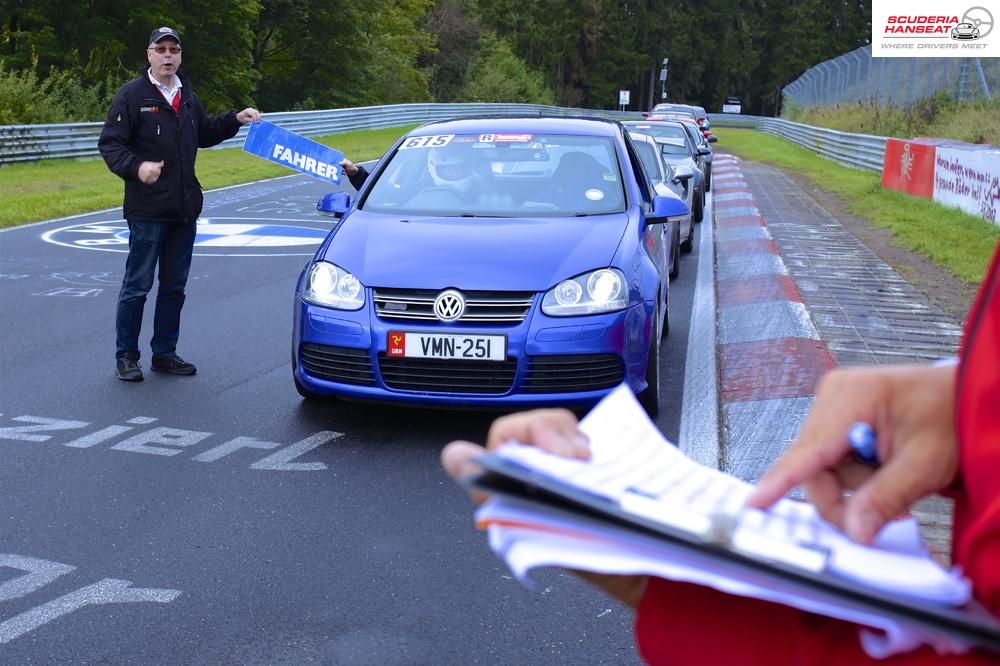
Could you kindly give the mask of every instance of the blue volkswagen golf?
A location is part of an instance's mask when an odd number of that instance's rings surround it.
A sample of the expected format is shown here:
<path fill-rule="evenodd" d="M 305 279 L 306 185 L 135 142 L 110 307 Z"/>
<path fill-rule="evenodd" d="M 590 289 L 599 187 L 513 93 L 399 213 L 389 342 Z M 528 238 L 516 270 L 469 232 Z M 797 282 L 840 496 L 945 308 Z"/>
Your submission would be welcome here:
<path fill-rule="evenodd" d="M 306 398 L 333 396 L 355 399 L 475 407 L 588 406 L 625 381 L 654 415 L 660 408 L 659 346 L 668 329 L 668 223 L 689 213 L 679 198 L 657 195 L 624 128 L 613 120 L 566 118 L 481 118 L 432 123 L 407 133 L 379 162 L 356 198 L 339 191 L 321 199 L 319 209 L 339 219 L 301 275 L 296 288 L 292 362 L 296 389 Z"/>

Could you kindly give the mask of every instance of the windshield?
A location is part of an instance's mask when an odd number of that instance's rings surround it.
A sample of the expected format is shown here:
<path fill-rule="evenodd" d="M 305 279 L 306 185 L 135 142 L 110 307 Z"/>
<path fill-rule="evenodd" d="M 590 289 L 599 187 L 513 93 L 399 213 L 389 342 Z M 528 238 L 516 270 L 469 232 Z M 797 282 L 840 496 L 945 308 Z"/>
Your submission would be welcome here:
<path fill-rule="evenodd" d="M 635 124 L 625 123 L 630 130 L 651 136 L 655 138 L 671 138 L 686 139 L 686 133 L 684 129 L 678 125 L 662 123 L 639 123 Z"/>
<path fill-rule="evenodd" d="M 634 141 L 634 145 L 649 178 L 655 182 L 660 181 L 664 179 L 660 166 L 660 160 L 653 145 L 644 141 Z"/>
<path fill-rule="evenodd" d="M 694 117 L 694 113 L 693 110 L 683 106 L 668 104 L 659 104 L 654 107 L 652 111 L 655 112 L 671 113 L 685 116 Z"/>
<path fill-rule="evenodd" d="M 624 211 L 624 196 L 621 174 L 613 142 L 607 137 L 519 134 L 411 136 L 403 142 L 371 188 L 360 208 L 371 212 L 443 216 L 532 217 L 608 214 Z"/>
<path fill-rule="evenodd" d="M 682 141 L 674 139 L 672 140 L 659 140 L 662 154 L 670 156 L 690 156 L 691 154 L 687 144 Z"/>

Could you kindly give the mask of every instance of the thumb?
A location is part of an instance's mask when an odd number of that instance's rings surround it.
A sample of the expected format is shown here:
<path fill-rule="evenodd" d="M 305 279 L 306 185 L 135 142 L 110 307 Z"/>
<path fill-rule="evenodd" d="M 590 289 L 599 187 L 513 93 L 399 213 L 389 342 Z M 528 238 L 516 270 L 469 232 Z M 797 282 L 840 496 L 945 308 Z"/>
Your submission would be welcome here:
<path fill-rule="evenodd" d="M 447 473 L 456 481 L 460 481 L 482 471 L 481 466 L 471 460 L 487 451 L 483 447 L 466 441 L 455 441 L 446 446 L 441 452 L 441 462 Z M 469 489 L 469 495 L 476 504 L 481 504 L 488 499 L 488 495 L 473 489 Z"/>
<path fill-rule="evenodd" d="M 905 513 L 918 500 L 926 494 L 926 490 L 913 473 L 912 467 L 903 456 L 891 460 L 867 480 L 846 502 L 845 521 L 846 532 L 851 539 L 861 544 L 869 544 L 885 524 Z"/>
<path fill-rule="evenodd" d="M 441 452 L 441 462 L 447 473 L 455 480 L 460 480 L 481 471 L 481 467 L 471 459 L 486 452 L 483 447 L 464 441 L 455 441 L 446 446 Z"/>
<path fill-rule="evenodd" d="M 161 161 L 154 163 L 157 165 L 155 166 L 161 167 L 164 165 L 164 161 L 162 160 Z"/>

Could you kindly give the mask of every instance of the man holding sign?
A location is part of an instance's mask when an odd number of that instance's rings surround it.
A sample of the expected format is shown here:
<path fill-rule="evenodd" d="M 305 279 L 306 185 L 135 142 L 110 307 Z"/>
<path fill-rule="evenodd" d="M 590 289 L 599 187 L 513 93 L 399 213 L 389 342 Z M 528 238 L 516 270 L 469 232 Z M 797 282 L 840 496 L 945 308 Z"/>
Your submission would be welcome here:
<path fill-rule="evenodd" d="M 113 100 L 99 140 L 99 149 L 110 170 L 125 181 L 123 213 L 129 227 L 129 252 L 117 308 L 116 374 L 121 381 L 142 381 L 138 341 L 144 305 L 159 263 L 159 282 L 154 323 L 151 366 L 154 370 L 180 375 L 195 375 L 197 367 L 176 355 L 180 318 L 196 232 L 196 223 L 203 206 L 202 190 L 194 171 L 197 148 L 211 147 L 235 135 L 243 124 L 260 121 L 260 114 L 254 107 L 210 117 L 184 77 L 179 74 L 182 48 L 178 33 L 172 28 L 162 27 L 152 31 L 147 48 L 148 66 L 140 77 L 124 85 Z"/>

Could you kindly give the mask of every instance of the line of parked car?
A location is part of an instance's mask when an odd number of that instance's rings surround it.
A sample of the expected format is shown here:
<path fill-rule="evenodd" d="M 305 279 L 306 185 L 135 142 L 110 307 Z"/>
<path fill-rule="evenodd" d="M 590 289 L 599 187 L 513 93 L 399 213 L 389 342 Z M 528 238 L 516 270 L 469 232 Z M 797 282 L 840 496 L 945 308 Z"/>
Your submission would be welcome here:
<path fill-rule="evenodd" d="M 329 397 L 417 404 L 514 408 L 545 405 L 590 406 L 623 381 L 629 385 L 652 416 L 661 410 L 660 348 L 669 331 L 669 281 L 680 273 L 680 254 L 693 248 L 693 224 L 702 220 L 711 177 L 711 150 L 697 120 L 669 117 L 675 109 L 655 110 L 646 121 L 625 123 L 597 118 L 483 118 L 433 122 L 405 134 L 379 161 L 357 195 L 333 191 L 319 202 L 318 209 L 337 221 L 297 281 L 291 353 L 294 382 L 299 393 L 308 400 Z"/>

